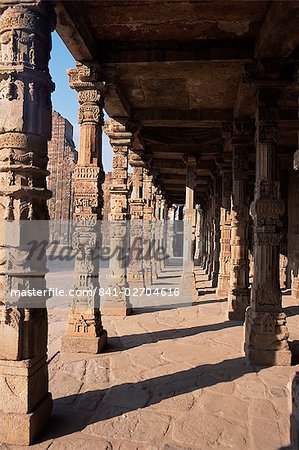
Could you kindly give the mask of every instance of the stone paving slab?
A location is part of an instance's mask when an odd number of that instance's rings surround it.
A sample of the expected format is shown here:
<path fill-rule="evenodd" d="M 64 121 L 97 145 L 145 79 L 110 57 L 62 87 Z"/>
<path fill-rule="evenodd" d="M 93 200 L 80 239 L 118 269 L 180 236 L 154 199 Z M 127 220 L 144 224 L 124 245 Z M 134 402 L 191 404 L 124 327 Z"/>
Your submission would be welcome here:
<path fill-rule="evenodd" d="M 277 450 L 289 447 L 289 393 L 287 385 L 293 373 L 299 370 L 299 366 L 287 367 L 255 368 L 245 364 L 242 353 L 243 327 L 239 322 L 227 322 L 226 317 L 226 302 L 216 296 L 203 275 L 199 270 L 197 286 L 202 293 L 194 306 L 134 314 L 126 318 L 104 318 L 103 322 L 110 336 L 110 347 L 102 355 L 60 354 L 60 340 L 65 328 L 67 317 L 67 310 L 51 309 L 49 316 L 50 387 L 54 400 L 54 410 L 51 420 L 37 444 L 32 449 L 45 450 L 77 449 L 118 450 L 194 450 L 216 449 Z M 295 340 L 299 339 L 298 306 L 292 297 L 284 296 L 284 305 L 289 315 L 290 338 Z M 0 449 L 21 449 L 14 446 L 0 445 Z"/>

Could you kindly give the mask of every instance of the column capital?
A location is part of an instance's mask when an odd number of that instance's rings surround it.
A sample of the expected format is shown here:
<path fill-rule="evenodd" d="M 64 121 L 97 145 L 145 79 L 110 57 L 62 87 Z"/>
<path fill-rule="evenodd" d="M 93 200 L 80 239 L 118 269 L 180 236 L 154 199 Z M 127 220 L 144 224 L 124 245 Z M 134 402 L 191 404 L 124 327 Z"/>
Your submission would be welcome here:
<path fill-rule="evenodd" d="M 129 155 L 129 163 L 134 169 L 134 167 L 143 168 L 145 165 L 144 158 L 143 160 L 144 152 L 143 150 L 130 150 Z"/>
<path fill-rule="evenodd" d="M 236 119 L 233 121 L 232 134 L 232 145 L 240 143 L 249 143 L 251 144 L 253 140 L 255 127 L 254 120 L 250 119 Z"/>
<path fill-rule="evenodd" d="M 198 164 L 199 158 L 194 155 L 186 154 L 184 155 L 183 156 L 183 160 L 187 167 L 193 168 L 196 169 Z"/>
<path fill-rule="evenodd" d="M 110 140 L 111 147 L 127 147 L 131 146 L 132 140 L 132 133 L 127 130 L 126 119 L 117 119 L 111 118 L 105 122 L 104 127 L 104 131 Z"/>
<path fill-rule="evenodd" d="M 101 80 L 100 68 L 96 65 L 91 65 L 89 66 L 76 62 L 77 67 L 74 69 L 70 69 L 67 71 L 69 78 L 69 83 L 70 87 L 78 92 L 78 101 L 80 106 L 79 109 L 78 120 L 79 124 L 90 123 L 103 125 L 103 114 L 102 110 L 104 105 L 104 84 Z"/>
<path fill-rule="evenodd" d="M 67 69 L 67 73 L 69 78 L 69 83 L 70 87 L 78 92 L 84 90 L 97 89 L 102 90 L 104 87 L 104 83 L 102 77 L 101 69 L 99 65 L 95 63 L 88 65 L 83 64 L 79 62 L 76 62 L 76 68 Z"/>

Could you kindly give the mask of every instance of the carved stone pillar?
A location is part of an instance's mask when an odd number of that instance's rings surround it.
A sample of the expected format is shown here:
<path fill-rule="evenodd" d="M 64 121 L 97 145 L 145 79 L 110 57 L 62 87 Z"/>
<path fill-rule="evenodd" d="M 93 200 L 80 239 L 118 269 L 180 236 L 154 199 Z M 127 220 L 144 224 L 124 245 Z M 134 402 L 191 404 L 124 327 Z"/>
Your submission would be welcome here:
<path fill-rule="evenodd" d="M 276 102 L 278 93 L 268 88 L 259 88 L 258 93 L 258 99 L 256 119 L 256 172 L 255 197 L 251 207 L 251 213 L 254 223 L 254 258 L 255 266 L 251 304 L 246 313 L 245 330 L 245 352 L 249 361 L 256 364 L 289 365 L 291 361 L 291 355 L 288 344 L 288 333 L 286 315 L 282 312 L 281 293 L 279 283 L 279 246 L 281 238 L 281 219 L 284 206 L 280 196 L 280 186 L 277 167 L 276 154 L 278 111 Z"/>
<path fill-rule="evenodd" d="M 143 175 L 143 192 L 145 204 L 144 205 L 143 212 L 143 216 L 144 220 L 147 220 L 152 221 L 153 219 L 154 211 L 153 190 L 153 174 L 152 174 L 150 169 L 148 168 L 144 168 Z"/>
<path fill-rule="evenodd" d="M 166 245 L 167 256 L 172 257 L 174 256 L 173 248 L 174 250 L 174 226 L 176 210 L 176 205 L 171 205 L 171 206 L 168 210 L 168 221 L 167 226 Z"/>
<path fill-rule="evenodd" d="M 221 197 L 221 179 L 218 175 L 214 177 L 214 184 L 213 207 L 213 224 L 212 222 L 213 230 L 213 262 L 211 278 L 212 280 L 212 287 L 217 287 L 219 275 L 220 265 L 220 219 Z"/>
<path fill-rule="evenodd" d="M 231 222 L 231 218 L 230 214 L 231 210 L 231 193 L 232 185 L 231 181 L 232 177 L 232 173 L 231 168 L 222 168 L 222 199 L 220 217 L 220 234 L 221 232 L 220 243 L 221 247 L 220 252 L 220 268 L 218 285 L 216 293 L 219 296 L 227 297 L 229 293 L 230 279 L 230 265 L 231 253 L 230 244 Z"/>
<path fill-rule="evenodd" d="M 201 236 L 200 232 L 201 232 L 202 211 L 200 207 L 200 205 L 196 205 L 195 212 L 195 223 L 194 242 L 194 256 L 195 264 L 199 266 L 200 250 L 200 242 Z"/>
<path fill-rule="evenodd" d="M 165 267 L 165 259 L 162 255 L 166 255 L 167 239 L 166 230 L 167 232 L 167 220 L 166 222 L 168 208 L 166 199 L 164 195 L 163 194 L 161 201 L 160 219 L 159 236 L 159 247 L 161 250 L 162 248 L 161 257 L 159 259 L 159 272 L 163 271 Z"/>
<path fill-rule="evenodd" d="M 126 252 L 127 244 L 127 221 L 129 213 L 128 210 L 128 154 L 131 143 L 132 134 L 126 130 L 125 120 L 119 119 L 110 119 L 105 125 L 105 132 L 110 140 L 110 144 L 113 150 L 113 167 L 111 184 L 110 189 L 110 209 L 109 220 L 110 242 L 110 251 L 111 257 L 109 263 L 109 274 L 107 275 L 108 285 L 106 292 L 101 301 L 101 315 L 118 316 L 126 317 L 131 311 L 131 306 L 128 295 L 127 270 Z"/>
<path fill-rule="evenodd" d="M 288 259 L 286 255 L 280 254 L 280 287 L 282 290 L 287 288 L 288 282 L 288 272 L 287 274 L 288 266 Z"/>
<path fill-rule="evenodd" d="M 294 171 L 290 175 L 289 179 L 288 200 L 288 228 L 289 226 L 288 232 L 289 236 L 288 243 L 289 248 L 288 253 L 291 271 L 291 282 L 292 296 L 298 300 L 299 300 L 299 227 L 297 214 L 299 202 L 299 150 L 296 150 L 294 157 Z M 298 133 L 298 147 L 299 145 L 299 131 Z"/>
<path fill-rule="evenodd" d="M 145 285 L 148 287 L 152 285 L 154 277 L 153 259 L 154 248 L 153 250 L 154 227 L 153 219 L 154 211 L 153 188 L 153 175 L 148 167 L 144 168 L 143 175 L 143 188 L 145 204 L 143 209 L 144 215 L 143 227 L 144 257 L 143 264 Z"/>
<path fill-rule="evenodd" d="M 213 265 L 214 253 L 214 228 L 213 224 L 214 218 L 213 214 L 214 212 L 212 192 L 211 193 L 209 199 L 208 223 L 208 246 L 207 250 L 208 256 L 208 261 L 206 273 L 207 273 L 209 280 L 213 279 L 212 278 Z"/>
<path fill-rule="evenodd" d="M 207 245 L 206 241 L 207 237 L 206 233 L 207 229 L 206 222 L 206 210 L 203 208 L 201 211 L 201 220 L 200 229 L 199 250 L 199 256 L 200 264 L 202 268 L 205 268 L 206 258 L 207 254 L 206 245 Z"/>
<path fill-rule="evenodd" d="M 249 202 L 247 189 L 248 179 L 248 155 L 252 146 L 253 132 L 253 124 L 249 121 L 235 121 L 234 126 L 232 140 L 233 160 L 232 164 L 233 172 L 232 200 L 231 215 L 231 261 L 230 290 L 228 298 L 228 318 L 231 320 L 237 320 L 244 321 L 246 308 L 249 306 L 250 300 L 249 277 L 248 229 L 249 223 Z"/>
<path fill-rule="evenodd" d="M 206 244 L 206 253 L 205 272 L 208 276 L 209 275 L 210 269 L 210 265 L 212 256 L 211 245 L 211 200 L 210 196 L 208 197 L 206 215 L 205 225 L 205 230 L 206 240 L 205 238 Z"/>
<path fill-rule="evenodd" d="M 104 130 L 110 140 L 110 144 L 113 150 L 113 167 L 111 184 L 110 189 L 110 209 L 109 220 L 114 221 L 124 221 L 128 219 L 128 156 L 129 148 L 131 144 L 132 134 L 128 132 L 124 120 L 120 119 L 117 120 L 111 119 L 106 122 Z"/>
<path fill-rule="evenodd" d="M 48 391 L 47 346 L 47 316 L 46 305 L 47 293 L 42 297 L 13 297 L 13 303 L 9 303 L 9 294 L 12 289 L 24 290 L 37 289 L 45 290 L 46 257 L 39 262 L 37 267 L 29 253 L 26 237 L 22 231 L 27 228 L 31 239 L 37 239 L 35 234 L 42 227 L 43 221 L 38 227 L 34 221 L 48 220 L 47 200 L 51 195 L 46 186 L 47 168 L 47 143 L 51 138 L 51 93 L 54 89 L 48 70 L 51 46 L 51 33 L 55 27 L 55 15 L 51 5 L 29 7 L 19 4 L 3 11 L 0 17 L 0 163 L 1 255 L 0 286 L 1 297 L 0 320 L 0 442 L 9 444 L 30 445 L 42 428 L 48 419 L 52 408 L 51 396 Z M 10 226 L 14 226 L 15 235 L 12 242 L 7 241 L 11 237 Z M 48 240 L 48 233 L 43 237 Z"/>
<path fill-rule="evenodd" d="M 78 161 L 74 174 L 74 221 L 73 246 L 77 252 L 75 263 L 75 282 L 74 289 L 80 293 L 74 299 L 70 314 L 66 333 L 62 342 L 62 350 L 66 352 L 72 352 L 99 353 L 107 343 L 107 334 L 102 325 L 101 316 L 99 308 L 99 251 L 101 244 L 100 221 L 102 217 L 102 185 L 104 178 L 102 163 L 103 87 L 102 83 L 98 81 L 97 67 L 88 67 L 77 63 L 77 68 L 68 70 L 70 87 L 78 92 L 79 108 L 80 140 Z"/>
<path fill-rule="evenodd" d="M 133 169 L 133 191 L 132 198 L 130 201 L 130 215 L 131 219 L 130 224 L 130 259 L 128 262 L 128 281 L 131 288 L 141 288 L 145 287 L 143 260 L 143 218 L 145 202 L 143 195 L 143 169 L 145 164 L 141 156 L 143 152 L 130 151 L 129 158 L 129 162 Z"/>
<path fill-rule="evenodd" d="M 184 296 L 193 296 L 197 293 L 195 286 L 194 261 L 194 238 L 195 216 L 195 195 L 197 171 L 197 162 L 195 157 L 191 155 L 187 155 L 184 160 L 186 164 L 186 188 L 185 205 L 183 247 L 183 271 L 181 279 L 181 294 Z"/>
<path fill-rule="evenodd" d="M 160 189 L 157 184 L 153 186 L 154 209 L 153 233 L 153 248 L 154 248 L 152 261 L 153 275 L 153 280 L 157 279 L 159 275 L 160 269 L 160 261 L 156 258 L 157 252 L 159 245 L 160 230 L 161 222 L 160 224 L 161 210 L 161 205 L 162 195 Z"/>
<path fill-rule="evenodd" d="M 138 219 L 142 220 L 143 218 L 145 202 L 143 194 L 143 169 L 145 165 L 144 161 L 143 161 L 141 156 L 141 152 L 134 151 L 130 151 L 129 158 L 129 162 L 133 169 L 133 174 L 132 178 L 133 186 L 132 198 L 130 201 L 130 213 L 131 219 Z"/>

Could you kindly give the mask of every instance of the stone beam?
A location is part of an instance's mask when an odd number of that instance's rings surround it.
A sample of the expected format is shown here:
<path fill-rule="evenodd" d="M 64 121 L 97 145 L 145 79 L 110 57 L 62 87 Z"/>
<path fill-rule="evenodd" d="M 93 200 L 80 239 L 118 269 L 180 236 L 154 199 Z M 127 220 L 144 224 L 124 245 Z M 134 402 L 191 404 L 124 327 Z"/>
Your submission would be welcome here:
<path fill-rule="evenodd" d="M 298 27 L 299 13 L 299 1 L 272 1 L 260 31 L 260 34 L 255 47 L 255 58 L 259 58 L 274 57 L 286 57 L 290 55 L 294 49 L 299 43 Z"/>
<path fill-rule="evenodd" d="M 88 21 L 84 14 L 84 8 L 79 1 L 74 2 L 68 1 L 64 1 L 60 2 L 56 2 L 55 8 L 57 16 L 57 25 L 56 29 L 59 35 L 73 56 L 76 61 L 87 61 L 96 59 L 96 43 L 92 35 L 91 29 L 88 25 Z"/>
<path fill-rule="evenodd" d="M 189 147 L 189 152 L 191 147 L 198 147 L 204 144 L 208 144 L 220 141 L 223 139 L 222 130 L 218 128 L 202 129 L 183 128 L 179 129 L 160 126 L 152 129 L 146 128 L 141 128 L 141 133 L 145 142 L 155 144 L 165 144 L 168 146 L 175 144 L 185 145 Z"/>
<path fill-rule="evenodd" d="M 181 155 L 187 153 L 191 146 L 183 145 L 178 144 L 166 145 L 151 144 L 147 145 L 147 150 L 152 152 L 154 158 L 181 159 Z M 215 157 L 222 155 L 223 149 L 222 145 L 218 144 L 214 144 L 206 145 L 204 144 L 199 147 L 194 145 L 194 152 L 200 156 L 205 156 L 214 160 Z"/>
<path fill-rule="evenodd" d="M 168 158 L 166 159 L 158 159 L 154 158 L 152 164 L 152 168 L 156 169 L 160 169 L 164 168 L 168 169 L 173 168 L 178 169 L 183 168 L 185 169 L 183 160 L 172 160 Z M 196 171 L 205 169 L 210 170 L 214 170 L 215 168 L 215 164 L 214 160 L 199 160 L 201 161 L 198 163 L 198 167 Z"/>
<path fill-rule="evenodd" d="M 117 80 L 117 75 L 115 70 L 111 70 L 108 75 L 104 76 L 107 83 L 106 87 L 105 98 L 105 109 L 108 115 L 113 118 L 121 117 L 124 118 L 129 118 L 131 115 L 131 108 L 120 85 Z"/>
<path fill-rule="evenodd" d="M 205 61 L 209 60 L 224 61 L 239 60 L 241 61 L 252 60 L 254 52 L 254 42 L 250 39 L 240 38 L 242 39 L 234 39 L 234 46 L 230 39 L 221 39 L 189 41 L 185 42 L 171 41 L 160 41 L 153 44 L 135 41 L 131 41 L 126 43 L 114 41 L 101 41 L 100 44 L 103 51 L 98 53 L 98 58 L 99 62 L 107 64 L 150 63 L 159 62 L 163 63 L 187 61 L 193 62 L 201 60 Z"/>
<path fill-rule="evenodd" d="M 132 119 L 139 121 L 141 125 L 148 127 L 155 127 L 163 125 L 165 126 L 182 127 L 186 126 L 191 127 L 202 127 L 207 128 L 222 127 L 222 121 L 231 121 L 233 118 L 233 110 L 209 109 L 177 110 L 173 109 L 166 110 L 152 109 L 136 109 L 132 111 Z"/>

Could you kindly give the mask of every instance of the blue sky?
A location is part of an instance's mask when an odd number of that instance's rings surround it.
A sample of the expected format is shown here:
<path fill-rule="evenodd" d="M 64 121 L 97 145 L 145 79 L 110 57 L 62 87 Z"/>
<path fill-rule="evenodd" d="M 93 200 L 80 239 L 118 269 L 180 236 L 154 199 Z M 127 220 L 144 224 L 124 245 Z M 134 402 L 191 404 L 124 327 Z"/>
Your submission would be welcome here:
<path fill-rule="evenodd" d="M 66 70 L 70 68 L 75 68 L 75 61 L 70 53 L 56 32 L 53 35 L 53 47 L 51 55 L 50 68 L 50 72 L 56 87 L 55 91 L 52 96 L 53 108 L 72 123 L 74 127 L 74 142 L 75 140 L 77 151 L 78 149 L 79 136 L 78 115 L 78 108 L 77 93 L 69 87 Z M 103 132 L 103 163 L 105 171 L 107 172 L 112 170 L 112 150 L 105 134 Z"/>

